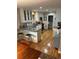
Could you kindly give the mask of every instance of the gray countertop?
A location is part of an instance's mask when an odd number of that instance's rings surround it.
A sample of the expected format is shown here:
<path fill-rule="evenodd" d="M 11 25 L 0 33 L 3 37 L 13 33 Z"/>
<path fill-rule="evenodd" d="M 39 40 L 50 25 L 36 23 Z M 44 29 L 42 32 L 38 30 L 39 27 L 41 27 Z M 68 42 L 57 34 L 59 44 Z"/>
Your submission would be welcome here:
<path fill-rule="evenodd" d="M 39 28 L 31 26 L 27 26 L 26 28 L 21 28 L 21 30 L 26 30 L 36 32 L 42 29 L 40 28 Z"/>

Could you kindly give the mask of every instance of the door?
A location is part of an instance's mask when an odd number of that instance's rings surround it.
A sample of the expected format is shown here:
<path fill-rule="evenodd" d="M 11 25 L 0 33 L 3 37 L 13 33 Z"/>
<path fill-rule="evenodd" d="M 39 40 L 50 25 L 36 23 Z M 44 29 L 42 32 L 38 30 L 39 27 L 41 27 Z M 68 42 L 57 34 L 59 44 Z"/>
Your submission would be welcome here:
<path fill-rule="evenodd" d="M 48 17 L 48 29 L 52 29 L 53 23 L 53 16 L 51 15 L 49 16 Z"/>

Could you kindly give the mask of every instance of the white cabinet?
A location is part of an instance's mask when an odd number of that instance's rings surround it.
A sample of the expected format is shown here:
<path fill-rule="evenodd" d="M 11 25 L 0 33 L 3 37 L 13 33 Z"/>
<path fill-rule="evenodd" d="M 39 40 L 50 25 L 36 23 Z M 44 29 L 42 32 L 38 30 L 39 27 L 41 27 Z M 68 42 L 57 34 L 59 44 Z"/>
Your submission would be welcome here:
<path fill-rule="evenodd" d="M 40 41 L 41 37 L 40 33 L 41 35 L 41 31 L 39 30 L 37 31 L 25 30 L 24 31 L 25 36 L 27 34 L 31 34 L 32 41 L 31 39 L 31 41 L 35 43 L 38 43 Z"/>
<path fill-rule="evenodd" d="M 53 34 L 54 40 L 54 46 L 55 48 L 59 48 L 60 39 L 59 36 L 59 30 L 57 28 L 53 28 L 53 32 L 54 36 Z"/>
<path fill-rule="evenodd" d="M 24 15 L 23 11 L 25 10 L 21 9 L 20 10 L 20 15 L 21 23 L 25 22 Z"/>
<path fill-rule="evenodd" d="M 30 10 L 22 9 L 21 7 L 20 11 L 20 15 L 21 23 L 30 22 L 32 22 L 32 11 Z"/>

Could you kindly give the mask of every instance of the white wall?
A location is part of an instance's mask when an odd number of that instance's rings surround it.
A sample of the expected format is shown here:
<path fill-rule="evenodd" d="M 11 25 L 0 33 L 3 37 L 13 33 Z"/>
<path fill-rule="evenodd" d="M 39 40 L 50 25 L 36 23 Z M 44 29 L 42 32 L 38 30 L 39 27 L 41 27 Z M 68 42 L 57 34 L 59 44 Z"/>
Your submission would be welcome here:
<path fill-rule="evenodd" d="M 39 20 L 41 16 L 43 21 L 44 20 L 44 16 L 42 12 L 39 12 Z"/>
<path fill-rule="evenodd" d="M 59 9 L 56 9 L 56 17 L 55 24 L 56 22 L 55 26 L 57 26 L 57 24 L 60 20 L 61 22 L 61 8 L 57 8 Z"/>
<path fill-rule="evenodd" d="M 35 14 L 35 21 L 39 21 L 39 16 L 37 11 Z"/>
<path fill-rule="evenodd" d="M 61 21 L 61 8 L 57 8 L 56 10 L 56 14 L 55 12 L 49 13 L 47 13 L 47 16 L 52 14 L 53 15 L 54 15 L 53 23 L 53 27 L 56 27 L 58 22 Z M 42 17 L 44 21 L 44 17 L 43 13 L 39 12 L 41 13 L 37 12 L 36 11 L 35 18 L 33 21 L 33 22 L 38 21 L 39 21 L 39 17 Z M 23 9 L 21 7 L 20 10 L 20 14 L 21 22 L 25 22 L 24 19 Z M 48 26 L 48 21 L 46 22 L 45 20 L 44 23 L 46 23 Z M 48 19 L 48 18 L 47 17 L 47 19 Z"/>
<path fill-rule="evenodd" d="M 52 21 L 53 20 L 52 26 L 53 24 L 52 28 L 53 27 L 56 25 L 55 22 L 55 17 L 56 17 L 55 13 L 51 12 L 53 13 L 48 13 L 47 18 L 47 22 L 48 20 L 48 16 L 52 15 L 53 17 Z"/>
<path fill-rule="evenodd" d="M 44 21 L 45 25 L 46 23 L 47 25 L 46 25 L 48 28 L 48 20 L 48 15 L 53 15 L 54 16 L 53 21 L 53 27 L 56 27 L 58 24 L 58 22 L 61 22 L 61 8 L 57 8 L 56 10 L 56 14 L 55 12 L 47 13 L 46 12 L 47 17 L 47 21 Z M 44 20 L 44 16 L 43 13 L 38 13 L 36 20 L 39 20 L 39 17 L 42 17 L 43 19 Z"/>
<path fill-rule="evenodd" d="M 55 13 L 51 12 L 53 13 L 48 13 L 48 16 L 51 15 L 53 15 L 54 16 L 53 21 L 53 27 L 56 27 L 59 21 L 60 23 L 61 21 L 61 8 L 57 8 L 56 11 L 56 13 L 54 12 Z M 46 18 L 48 19 L 48 17 Z"/>
<path fill-rule="evenodd" d="M 24 9 L 22 8 L 20 8 L 20 15 L 21 23 L 25 22 L 24 17 Z"/>
<path fill-rule="evenodd" d="M 43 13 L 39 12 L 36 12 L 35 17 L 35 21 L 39 21 L 40 19 L 41 16 L 43 20 L 44 18 L 44 17 Z"/>
<path fill-rule="evenodd" d="M 17 29 L 19 29 L 21 21 L 20 23 L 20 11 L 21 10 L 17 9 Z"/>

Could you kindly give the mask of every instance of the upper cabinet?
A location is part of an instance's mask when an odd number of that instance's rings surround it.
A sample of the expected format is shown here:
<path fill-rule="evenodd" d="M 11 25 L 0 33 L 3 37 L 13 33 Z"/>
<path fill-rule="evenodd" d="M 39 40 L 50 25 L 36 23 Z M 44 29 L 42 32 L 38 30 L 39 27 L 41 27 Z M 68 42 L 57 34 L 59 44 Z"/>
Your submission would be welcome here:
<path fill-rule="evenodd" d="M 32 11 L 31 10 L 21 9 L 20 10 L 20 18 L 22 23 L 27 22 L 32 22 Z"/>
<path fill-rule="evenodd" d="M 24 15 L 23 9 L 20 9 L 20 15 L 21 23 L 24 22 L 25 22 Z"/>

